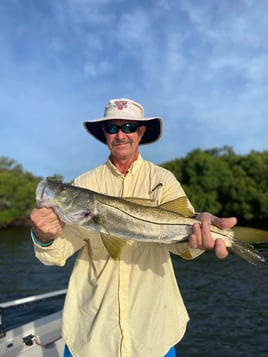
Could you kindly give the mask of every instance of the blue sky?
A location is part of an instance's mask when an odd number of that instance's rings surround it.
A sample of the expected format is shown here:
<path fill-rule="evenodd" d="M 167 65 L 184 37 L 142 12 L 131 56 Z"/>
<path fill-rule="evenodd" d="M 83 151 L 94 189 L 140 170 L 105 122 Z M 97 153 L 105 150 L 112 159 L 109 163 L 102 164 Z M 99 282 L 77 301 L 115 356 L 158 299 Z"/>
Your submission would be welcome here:
<path fill-rule="evenodd" d="M 102 117 L 106 102 L 111 98 L 131 98 L 143 104 L 146 116 L 161 116 L 164 122 L 163 136 L 157 143 L 141 147 L 143 157 L 158 164 L 180 157 L 197 148 L 206 149 L 230 146 L 239 154 L 246 154 L 252 150 L 261 151 L 267 150 L 268 128 L 268 23 L 267 18 L 268 4 L 267 0 L 139 0 L 133 1 L 114 0 L 0 0 L 0 118 L 1 122 L 0 155 L 16 160 L 25 170 L 42 177 L 60 173 L 68 181 L 85 171 L 105 162 L 108 154 L 107 148 L 87 134 L 82 125 L 83 120 Z"/>

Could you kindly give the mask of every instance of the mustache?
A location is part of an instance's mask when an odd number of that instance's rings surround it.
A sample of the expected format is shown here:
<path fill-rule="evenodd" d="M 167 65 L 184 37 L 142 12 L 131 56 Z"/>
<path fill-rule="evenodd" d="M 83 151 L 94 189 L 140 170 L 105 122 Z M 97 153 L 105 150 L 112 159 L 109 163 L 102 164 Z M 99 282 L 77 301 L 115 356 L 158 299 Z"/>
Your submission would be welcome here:
<path fill-rule="evenodd" d="M 128 139 L 124 139 L 120 140 L 121 139 L 116 139 L 112 141 L 112 146 L 115 146 L 121 144 L 131 144 L 132 142 L 132 141 Z"/>

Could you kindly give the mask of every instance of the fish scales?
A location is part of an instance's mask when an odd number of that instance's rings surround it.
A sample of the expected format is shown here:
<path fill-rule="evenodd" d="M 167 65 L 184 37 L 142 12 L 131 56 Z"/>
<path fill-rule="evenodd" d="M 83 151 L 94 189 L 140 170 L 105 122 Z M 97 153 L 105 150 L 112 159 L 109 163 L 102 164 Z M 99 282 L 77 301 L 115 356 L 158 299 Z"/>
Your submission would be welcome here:
<path fill-rule="evenodd" d="M 103 231 L 103 227 L 109 227 L 109 233 L 125 239 L 136 240 L 147 242 L 159 242 L 169 244 L 187 240 L 192 231 L 192 225 L 198 221 L 192 218 L 187 218 L 175 213 L 154 207 L 139 206 L 138 204 L 130 203 L 123 201 L 115 200 L 112 198 L 103 196 L 95 198 L 96 215 L 100 217 L 97 231 L 107 233 L 107 231 Z M 233 236 L 233 232 L 229 230 L 222 231 L 216 227 L 211 228 L 214 239 L 222 238 L 226 240 L 227 245 L 231 246 L 230 240 Z M 90 226 L 92 222 L 88 221 L 85 225 Z"/>
<path fill-rule="evenodd" d="M 38 207 L 52 207 L 58 215 L 60 219 L 68 225 L 85 227 L 89 230 L 100 233 L 103 242 L 107 250 L 112 258 L 117 259 L 127 240 L 132 240 L 142 242 L 153 242 L 163 244 L 169 244 L 187 241 L 192 231 L 192 225 L 195 223 L 202 223 L 198 220 L 189 216 L 191 213 L 187 207 L 187 200 L 184 196 L 173 201 L 165 203 L 158 207 L 149 207 L 138 203 L 141 199 L 124 199 L 101 194 L 87 189 L 74 186 L 48 179 L 44 179 L 38 185 L 36 191 L 36 199 Z M 228 229 L 222 230 L 211 224 L 210 228 L 212 236 L 214 240 L 220 238 L 224 239 L 226 245 L 233 252 L 249 262 L 257 266 L 268 266 L 264 257 L 248 243 L 239 241 L 234 235 L 234 229 Z M 258 240 L 268 239 L 268 232 L 244 227 L 239 227 L 240 234 L 245 234 L 248 240 L 249 235 L 254 235 L 258 236 Z"/>

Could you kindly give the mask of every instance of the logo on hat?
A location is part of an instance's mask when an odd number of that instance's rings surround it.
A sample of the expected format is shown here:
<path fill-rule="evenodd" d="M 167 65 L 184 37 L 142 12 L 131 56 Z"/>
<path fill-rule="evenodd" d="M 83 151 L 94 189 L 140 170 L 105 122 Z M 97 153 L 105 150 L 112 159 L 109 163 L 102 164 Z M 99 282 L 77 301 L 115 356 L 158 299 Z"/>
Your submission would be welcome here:
<path fill-rule="evenodd" d="M 118 110 L 122 110 L 127 108 L 127 103 L 129 102 L 125 101 L 115 101 L 114 103 L 114 107 L 117 107 Z"/>

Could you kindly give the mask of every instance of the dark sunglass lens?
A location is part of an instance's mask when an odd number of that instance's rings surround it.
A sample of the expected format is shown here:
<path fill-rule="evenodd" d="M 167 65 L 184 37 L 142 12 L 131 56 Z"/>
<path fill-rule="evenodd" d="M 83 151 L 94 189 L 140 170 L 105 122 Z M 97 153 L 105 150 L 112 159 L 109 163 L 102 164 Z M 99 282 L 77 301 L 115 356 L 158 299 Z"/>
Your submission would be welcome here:
<path fill-rule="evenodd" d="M 114 124 L 104 124 L 104 128 L 106 132 L 110 134 L 114 134 L 118 132 L 118 126 Z"/>
<path fill-rule="evenodd" d="M 124 133 L 132 133 L 136 132 L 138 125 L 139 124 L 133 123 L 126 123 L 121 126 L 120 126 L 113 124 L 111 124 L 107 123 L 103 125 L 106 132 L 106 133 L 111 134 L 116 134 L 120 128 Z"/>
<path fill-rule="evenodd" d="M 121 128 L 124 133 L 134 133 L 137 129 L 138 125 L 135 123 L 126 123 L 122 125 Z"/>

